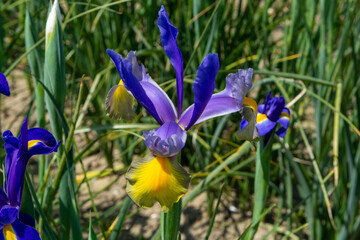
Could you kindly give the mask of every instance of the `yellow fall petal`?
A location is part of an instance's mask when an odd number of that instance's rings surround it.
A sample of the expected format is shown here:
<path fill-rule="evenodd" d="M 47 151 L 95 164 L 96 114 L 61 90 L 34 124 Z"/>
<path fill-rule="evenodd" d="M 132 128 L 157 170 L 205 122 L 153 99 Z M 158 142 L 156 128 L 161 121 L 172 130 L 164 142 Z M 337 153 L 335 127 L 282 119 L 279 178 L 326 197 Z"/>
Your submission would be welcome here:
<path fill-rule="evenodd" d="M 111 88 L 108 94 L 106 101 L 106 107 L 109 117 L 115 119 L 119 119 L 132 120 L 135 116 L 134 112 L 133 112 L 132 108 L 134 104 L 134 97 L 130 94 L 128 92 L 124 86 L 122 82 L 122 80 L 120 80 L 119 84 Z"/>
<path fill-rule="evenodd" d="M 151 158 L 134 160 L 129 169 L 126 175 L 127 182 L 126 191 L 135 203 L 141 207 L 152 207 L 155 202 L 158 201 L 162 207 L 162 211 L 167 212 L 175 202 L 178 202 L 179 200 L 187 191 L 190 179 L 189 175 L 174 158 L 154 157 L 152 160 Z"/>
<path fill-rule="evenodd" d="M 3 234 L 6 240 L 15 240 L 17 239 L 12 227 L 9 223 L 7 226 L 6 224 L 3 228 Z"/>

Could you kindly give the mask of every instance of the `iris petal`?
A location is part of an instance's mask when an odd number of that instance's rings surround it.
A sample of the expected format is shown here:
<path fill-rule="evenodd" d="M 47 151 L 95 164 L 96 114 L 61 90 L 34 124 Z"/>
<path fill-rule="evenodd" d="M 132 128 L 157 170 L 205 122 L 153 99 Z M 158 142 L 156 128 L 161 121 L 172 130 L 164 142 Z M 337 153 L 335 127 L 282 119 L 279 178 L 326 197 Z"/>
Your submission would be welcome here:
<path fill-rule="evenodd" d="M 285 101 L 283 97 L 282 96 L 278 97 L 270 97 L 271 93 L 270 91 L 265 101 L 264 112 L 271 121 L 276 122 L 279 118 L 281 113 L 284 108 L 285 104 Z"/>
<path fill-rule="evenodd" d="M 19 210 L 17 207 L 13 207 L 8 205 L 4 205 L 0 210 L 0 225 L 4 226 L 12 223 L 16 220 Z"/>
<path fill-rule="evenodd" d="M 204 59 L 202 63 L 199 67 L 197 71 L 197 77 L 194 82 L 193 86 L 194 98 L 194 105 L 189 107 L 186 112 L 189 112 L 186 114 L 191 114 L 191 118 L 186 126 L 186 131 L 193 125 L 194 125 L 203 112 L 209 101 L 215 88 L 215 80 L 217 73 L 219 69 L 219 60 L 217 54 L 208 54 Z M 189 118 L 185 119 L 182 115 L 178 123 L 182 122 L 181 118 L 186 121 Z M 183 122 L 181 126 L 185 126 Z"/>
<path fill-rule="evenodd" d="M 181 52 L 177 44 L 176 40 L 178 33 L 177 28 L 172 25 L 169 18 L 164 6 L 161 6 L 157 23 L 160 31 L 160 36 L 162 45 L 164 50 L 175 70 L 176 75 L 177 97 L 178 116 L 180 116 L 182 111 L 183 97 L 183 61 Z"/>
<path fill-rule="evenodd" d="M 226 88 L 222 91 L 218 93 L 213 95 L 199 118 L 195 124 L 198 124 L 208 119 L 216 117 L 221 116 L 235 112 L 240 111 L 246 94 L 252 85 L 252 80 L 253 70 L 251 68 L 244 70 L 240 69 L 237 73 L 233 74 L 229 74 L 226 78 Z M 187 126 L 191 118 L 194 107 L 192 104 L 182 115 L 178 123 L 182 126 Z"/>
<path fill-rule="evenodd" d="M 127 90 L 130 91 L 137 101 L 156 119 L 160 125 L 167 121 L 176 121 L 176 113 L 175 108 L 173 104 L 165 92 L 147 75 L 143 66 L 138 65 L 137 60 L 136 62 L 135 52 L 129 52 L 127 59 L 123 59 L 120 55 L 116 53 L 112 50 L 108 49 L 107 52 L 111 58 L 117 68 L 121 78 L 122 79 Z"/>
<path fill-rule="evenodd" d="M 186 132 L 175 122 L 167 122 L 158 128 L 150 131 L 145 131 L 143 132 L 145 139 L 145 144 L 150 150 L 154 155 L 159 156 L 166 157 L 170 157 L 174 156 L 184 147 L 186 139 Z"/>
<path fill-rule="evenodd" d="M 29 158 L 34 155 L 40 155 L 52 153 L 57 151 L 59 144 L 60 146 L 60 141 L 58 142 L 57 143 L 53 135 L 48 131 L 44 129 L 40 128 L 32 128 L 28 130 L 28 158 Z"/>
<path fill-rule="evenodd" d="M 8 198 L 6 194 L 2 188 L 0 186 L 0 209 L 5 205 L 9 204 L 8 203 Z"/>
<path fill-rule="evenodd" d="M 8 130 L 3 133 L 3 135 L 4 147 L 6 152 L 5 163 L 5 172 L 6 176 L 9 176 L 9 172 L 12 164 L 13 163 L 15 162 L 18 156 L 19 149 L 20 145 L 18 138 L 14 137 L 10 130 Z M 6 187 L 7 182 L 5 180 L 5 189 Z"/>
<path fill-rule="evenodd" d="M 253 108 L 248 106 L 244 106 L 241 110 L 241 113 L 243 117 L 243 120 L 241 121 L 240 128 L 237 133 L 238 138 L 241 140 L 245 140 L 252 141 L 257 140 L 258 136 L 258 132 L 256 126 L 256 114 Z"/>
<path fill-rule="evenodd" d="M 13 223 L 11 224 L 13 231 L 15 234 L 17 240 L 40 240 L 40 238 L 39 234 L 36 229 L 33 228 L 23 223 L 18 219 Z"/>
<path fill-rule="evenodd" d="M 274 122 L 267 118 L 268 117 L 264 114 L 258 113 L 257 117 L 257 121 L 256 126 L 257 127 L 259 136 L 263 136 L 269 132 L 276 126 L 276 122 Z"/>
<path fill-rule="evenodd" d="M 0 73 L 0 93 L 6 95 L 6 96 L 10 96 L 10 92 L 8 83 L 6 78 L 4 74 L 2 73 Z"/>
<path fill-rule="evenodd" d="M 264 114 L 264 104 L 260 104 L 259 106 L 258 104 L 258 113 L 260 113 Z"/>
<path fill-rule="evenodd" d="M 284 110 L 282 112 L 278 121 L 282 126 L 276 133 L 278 136 L 283 138 L 285 135 L 287 131 L 290 121 L 290 112 L 288 108 L 284 108 Z"/>
<path fill-rule="evenodd" d="M 2 233 L 5 240 L 17 240 L 16 236 L 12 227 L 9 223 L 8 225 L 5 225 L 2 230 Z"/>
<path fill-rule="evenodd" d="M 151 207 L 157 200 L 160 204 L 163 211 L 167 212 L 175 202 L 176 202 L 186 193 L 190 179 L 189 175 L 180 165 L 176 160 L 176 158 L 172 158 L 154 157 L 156 158 L 141 159 L 133 161 L 126 175 L 127 183 L 126 190 L 128 194 L 137 205 L 141 207 Z"/>
<path fill-rule="evenodd" d="M 134 103 L 134 99 L 132 95 L 128 93 L 126 89 L 123 85 L 122 83 L 111 88 L 108 94 L 106 101 L 106 107 L 109 117 L 115 119 L 120 119 L 131 120 L 135 117 L 135 113 L 134 113 L 132 108 Z"/>
<path fill-rule="evenodd" d="M 28 154 L 28 135 L 27 122 L 27 118 L 25 117 L 24 121 L 21 127 L 19 139 L 19 148 L 18 153 L 16 158 L 12 158 L 8 168 L 8 172 L 6 178 L 6 191 L 11 206 L 20 206 L 23 186 L 24 180 L 24 176 L 27 163 L 29 159 Z"/>

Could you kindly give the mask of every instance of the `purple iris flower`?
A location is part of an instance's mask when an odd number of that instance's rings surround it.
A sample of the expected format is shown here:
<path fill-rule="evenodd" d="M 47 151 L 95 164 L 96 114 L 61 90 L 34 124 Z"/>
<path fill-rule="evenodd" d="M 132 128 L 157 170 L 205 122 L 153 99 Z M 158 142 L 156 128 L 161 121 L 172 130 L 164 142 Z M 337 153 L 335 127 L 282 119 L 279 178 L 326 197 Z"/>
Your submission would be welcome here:
<path fill-rule="evenodd" d="M 0 72 L 0 93 L 6 95 L 6 96 L 10 96 L 10 92 L 8 83 L 6 78 L 4 74 Z"/>
<path fill-rule="evenodd" d="M 288 128 L 290 120 L 290 113 L 289 109 L 285 107 L 285 101 L 282 96 L 278 97 L 271 97 L 271 93 L 270 91 L 264 103 L 264 104 L 259 105 L 258 108 L 257 121 L 256 126 L 258 130 L 258 135 L 263 136 L 271 132 L 275 128 L 277 123 L 281 123 L 281 128 L 275 132 L 280 137 L 284 137 Z"/>
<path fill-rule="evenodd" d="M 211 118 L 239 111 L 242 107 L 245 95 L 252 86 L 252 80 L 253 70 L 250 68 L 246 70 L 240 70 L 234 74 L 229 74 L 226 79 L 226 88 L 217 94 L 213 94 L 215 87 L 215 80 L 219 67 L 219 60 L 217 54 L 208 54 L 202 62 L 197 71 L 196 78 L 193 85 L 194 99 L 194 104 L 189 107 L 183 112 L 183 63 L 182 56 L 176 41 L 178 30 L 171 23 L 164 7 L 162 6 L 159 12 L 158 25 L 160 32 L 161 42 L 165 52 L 175 70 L 176 76 L 177 102 L 177 110 L 168 96 L 146 72 L 144 66 L 137 62 L 135 51 L 130 51 L 126 58 L 109 49 L 107 51 L 118 71 L 125 87 L 131 94 L 154 118 L 161 126 L 157 129 L 149 131 L 144 131 L 145 143 L 155 156 L 170 157 L 175 156 L 184 146 L 186 139 L 186 131 L 194 125 Z M 113 101 L 117 100 L 114 96 Z M 111 103 L 108 96 L 108 102 Z"/>
<path fill-rule="evenodd" d="M 6 152 L 5 163 L 5 172 L 6 176 L 5 180 L 4 189 L 0 188 L 0 239 L 9 239 L 10 236 L 17 237 L 12 239 L 40 239 L 39 233 L 32 227 L 26 224 L 30 221 L 25 216 L 19 213 L 21 206 L 21 200 L 22 196 L 25 172 L 28 160 L 34 155 L 44 154 L 48 154 L 52 152 L 57 151 L 60 141 L 57 143 L 55 139 L 51 133 L 41 128 L 37 128 L 27 129 L 27 118 L 25 118 L 20 131 L 20 135 L 17 139 L 9 130 L 3 133 L 4 147 Z"/>
<path fill-rule="evenodd" d="M 118 85 L 114 86 L 109 92 L 106 102 L 107 109 L 110 117 L 128 119 L 132 118 L 133 97 L 149 112 L 160 125 L 157 129 L 142 132 L 145 138 L 145 144 L 155 157 L 134 160 L 126 173 L 127 184 L 126 191 L 136 204 L 142 207 L 150 207 L 156 202 L 160 203 L 163 211 L 168 211 L 174 202 L 178 201 L 186 193 L 190 179 L 189 175 L 180 165 L 177 161 L 176 156 L 185 144 L 187 136 L 186 131 L 193 126 L 211 118 L 241 111 L 246 103 L 254 103 L 253 109 L 257 109 L 256 102 L 244 97 L 252 85 L 253 69 L 241 70 L 227 76 L 225 89 L 217 94 L 213 94 L 215 87 L 215 80 L 219 67 L 218 54 L 208 54 L 203 60 L 197 71 L 195 80 L 193 84 L 194 103 L 183 112 L 183 62 L 182 55 L 176 41 L 178 30 L 171 23 L 163 5 L 160 10 L 157 23 L 160 30 L 161 42 L 165 52 L 175 70 L 176 76 L 177 102 L 177 110 L 168 96 L 146 72 L 145 67 L 137 62 L 135 51 L 130 51 L 125 59 L 111 49 L 106 50 L 118 71 L 121 78 Z M 239 138 L 248 138 L 253 136 L 254 128 L 249 131 L 240 131 Z M 253 118 L 257 115 L 253 113 L 247 115 Z"/>

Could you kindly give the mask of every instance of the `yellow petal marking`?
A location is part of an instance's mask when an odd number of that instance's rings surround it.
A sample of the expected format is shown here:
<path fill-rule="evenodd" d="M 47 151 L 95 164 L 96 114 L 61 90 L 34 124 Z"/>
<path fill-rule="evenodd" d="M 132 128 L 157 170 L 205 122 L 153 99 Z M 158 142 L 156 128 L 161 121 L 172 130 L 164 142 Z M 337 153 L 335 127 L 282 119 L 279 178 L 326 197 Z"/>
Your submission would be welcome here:
<path fill-rule="evenodd" d="M 250 107 L 255 113 L 256 116 L 257 114 L 258 110 L 256 101 L 251 98 L 245 97 L 243 103 L 243 105 Z"/>
<path fill-rule="evenodd" d="M 162 211 L 167 212 L 175 202 L 177 202 L 187 191 L 190 178 L 188 173 L 182 168 L 175 158 L 154 157 L 153 159 L 140 159 L 133 161 L 126 175 L 127 183 L 126 191 L 135 203 L 141 207 L 152 207 L 155 202 L 158 201 L 162 207 Z"/>
<path fill-rule="evenodd" d="M 257 121 L 258 123 L 264 121 L 266 118 L 267 120 L 267 118 L 266 114 L 261 114 L 260 112 L 257 116 Z"/>
<path fill-rule="evenodd" d="M 279 118 L 284 117 L 288 119 L 290 119 L 290 117 L 288 113 L 284 112 L 282 112 L 280 116 L 281 117 Z"/>
<path fill-rule="evenodd" d="M 40 140 L 31 140 L 29 141 L 28 142 L 28 149 L 32 148 L 36 143 L 41 142 Z"/>
<path fill-rule="evenodd" d="M 12 227 L 9 223 L 7 226 L 6 224 L 3 228 L 3 234 L 6 240 L 15 240 L 17 239 Z"/>
<path fill-rule="evenodd" d="M 106 107 L 109 117 L 116 119 L 120 119 L 131 120 L 135 117 L 135 115 L 132 109 L 132 108 L 134 104 L 134 97 L 130 94 L 128 92 L 124 86 L 122 80 L 120 80 L 118 85 L 114 86 L 109 92 L 106 101 Z"/>

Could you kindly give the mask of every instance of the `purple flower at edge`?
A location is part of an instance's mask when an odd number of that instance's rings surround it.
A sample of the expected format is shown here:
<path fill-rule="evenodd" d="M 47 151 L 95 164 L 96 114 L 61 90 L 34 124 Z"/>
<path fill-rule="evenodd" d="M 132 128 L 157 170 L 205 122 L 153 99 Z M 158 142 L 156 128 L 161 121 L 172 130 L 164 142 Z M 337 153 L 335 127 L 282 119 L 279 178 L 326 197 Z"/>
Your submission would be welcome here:
<path fill-rule="evenodd" d="M 0 72 L 0 93 L 6 95 L 6 96 L 10 96 L 9 84 L 8 83 L 6 77 L 3 73 Z"/>
<path fill-rule="evenodd" d="M 258 106 L 258 110 L 256 128 L 257 126 L 259 136 L 263 136 L 275 129 L 277 123 L 281 123 L 281 128 L 276 131 L 276 134 L 280 137 L 284 137 L 287 131 L 289 125 L 290 119 L 290 113 L 289 109 L 285 107 L 285 101 L 282 96 L 278 97 L 271 97 L 271 93 L 270 91 L 264 103 Z"/>
<path fill-rule="evenodd" d="M 6 152 L 5 163 L 5 176 L 6 174 L 4 189 L 0 188 L 0 239 L 9 239 L 11 236 L 17 239 L 40 239 L 39 233 L 34 228 L 28 224 L 32 219 L 29 221 L 29 216 L 20 214 L 21 203 L 24 181 L 25 172 L 28 161 L 33 155 L 46 154 L 56 151 L 61 141 L 57 142 L 51 133 L 41 128 L 37 128 L 27 129 L 27 118 L 25 118 L 20 131 L 20 136 L 17 138 L 8 130 L 3 133 L 4 147 Z"/>

